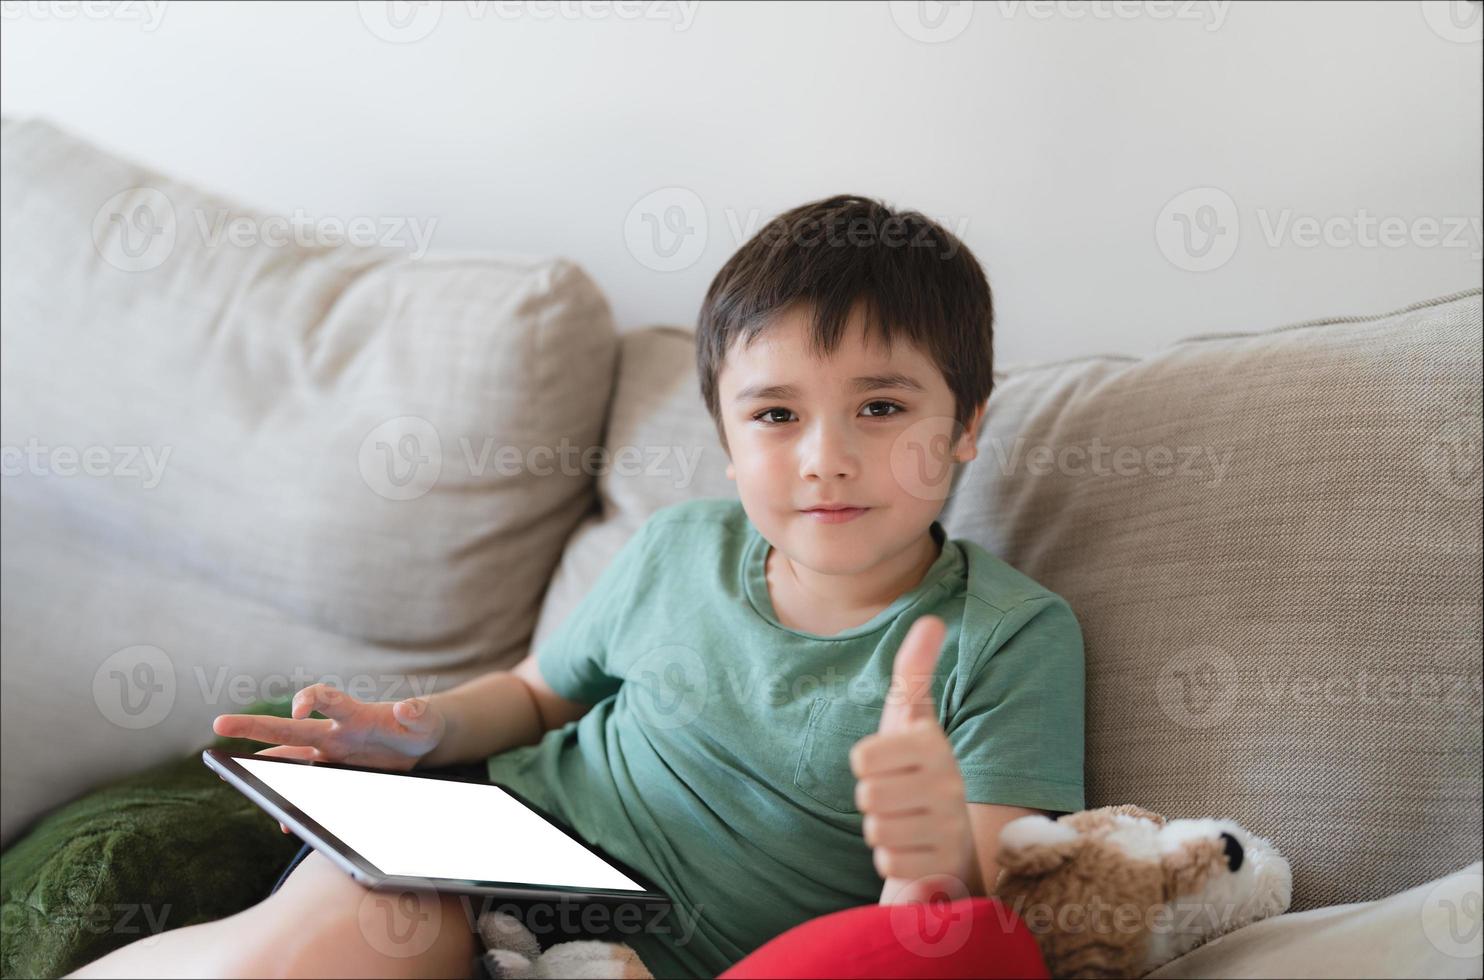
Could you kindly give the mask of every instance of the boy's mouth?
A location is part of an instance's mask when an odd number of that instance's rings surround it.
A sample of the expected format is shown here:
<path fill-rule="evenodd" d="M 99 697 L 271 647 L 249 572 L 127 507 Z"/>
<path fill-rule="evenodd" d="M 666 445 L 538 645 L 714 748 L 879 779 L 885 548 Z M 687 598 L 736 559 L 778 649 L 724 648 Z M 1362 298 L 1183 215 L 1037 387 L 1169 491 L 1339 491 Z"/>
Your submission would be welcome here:
<path fill-rule="evenodd" d="M 830 504 L 801 510 L 801 513 L 808 516 L 819 523 L 828 524 L 836 524 L 849 522 L 867 513 L 870 508 L 866 507 L 856 507 L 839 504 Z"/>

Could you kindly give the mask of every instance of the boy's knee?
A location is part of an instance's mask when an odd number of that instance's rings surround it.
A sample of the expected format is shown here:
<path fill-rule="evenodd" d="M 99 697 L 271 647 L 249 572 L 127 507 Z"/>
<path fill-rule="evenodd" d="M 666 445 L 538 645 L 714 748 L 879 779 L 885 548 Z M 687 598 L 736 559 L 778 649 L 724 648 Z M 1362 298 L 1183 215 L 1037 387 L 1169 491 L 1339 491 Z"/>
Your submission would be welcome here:
<path fill-rule="evenodd" d="M 468 976 L 477 945 L 460 897 L 423 890 L 371 890 L 336 870 L 337 874 L 302 880 L 293 900 L 277 907 L 266 932 L 273 937 L 251 950 L 251 963 L 243 963 L 244 975 L 283 977 L 328 976 Z"/>

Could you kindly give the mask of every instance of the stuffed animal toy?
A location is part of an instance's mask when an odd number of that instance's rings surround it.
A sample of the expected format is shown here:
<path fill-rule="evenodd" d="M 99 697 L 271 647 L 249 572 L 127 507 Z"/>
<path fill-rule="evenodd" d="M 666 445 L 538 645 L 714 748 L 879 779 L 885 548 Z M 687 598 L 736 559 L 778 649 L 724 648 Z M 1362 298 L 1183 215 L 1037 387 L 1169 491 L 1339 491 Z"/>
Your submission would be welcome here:
<path fill-rule="evenodd" d="M 1138 977 L 1220 935 L 1286 910 L 1291 898 L 1291 868 L 1270 842 L 1229 821 L 1217 819 L 1170 819 L 1130 804 L 1071 813 L 1054 820 L 1038 815 L 1012 820 L 1001 832 L 998 855 L 1001 873 L 993 895 L 1017 913 L 1036 937 L 1052 977 Z"/>
<path fill-rule="evenodd" d="M 486 950 L 480 962 L 485 972 L 494 980 L 520 980 L 524 978 L 573 978 L 580 980 L 652 980 L 652 975 L 632 948 L 625 944 L 593 940 L 574 940 L 557 943 L 543 952 L 537 939 L 519 919 L 505 912 L 492 911 L 481 914 L 478 919 L 478 930 Z"/>

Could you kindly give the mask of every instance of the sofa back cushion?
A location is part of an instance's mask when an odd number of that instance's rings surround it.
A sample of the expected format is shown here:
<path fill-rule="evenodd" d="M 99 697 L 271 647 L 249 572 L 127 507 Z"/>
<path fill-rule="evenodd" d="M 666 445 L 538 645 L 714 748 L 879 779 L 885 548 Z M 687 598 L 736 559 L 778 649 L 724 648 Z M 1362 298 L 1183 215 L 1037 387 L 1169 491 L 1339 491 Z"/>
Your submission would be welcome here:
<path fill-rule="evenodd" d="M 112 156 L 39 122 L 6 122 L 3 152 L 3 491 L 4 839 L 43 808 L 121 770 L 135 769 L 210 739 L 210 717 L 324 678 L 376 699 L 408 695 L 407 674 L 436 689 L 524 655 L 544 589 L 568 535 L 595 501 L 593 479 L 580 454 L 599 445 L 618 344 L 605 298 L 583 272 L 565 260 L 493 254 L 418 257 L 405 248 L 317 242 L 291 225 Z M 377 218 L 361 229 L 372 238 L 406 225 Z M 312 227 L 328 240 L 334 218 Z"/>
<path fill-rule="evenodd" d="M 948 507 L 950 531 L 974 539 L 1069 600 L 1083 626 L 1087 655 L 1088 805 L 1132 802 L 1174 816 L 1227 816 L 1274 840 L 1294 865 L 1294 908 L 1375 899 L 1444 875 L 1479 858 L 1481 845 L 1481 650 L 1480 299 L 1476 291 L 1386 315 L 1303 324 L 1262 333 L 1197 337 L 1138 360 L 1089 359 L 1010 371 L 992 397 L 978 457 L 967 466 Z"/>

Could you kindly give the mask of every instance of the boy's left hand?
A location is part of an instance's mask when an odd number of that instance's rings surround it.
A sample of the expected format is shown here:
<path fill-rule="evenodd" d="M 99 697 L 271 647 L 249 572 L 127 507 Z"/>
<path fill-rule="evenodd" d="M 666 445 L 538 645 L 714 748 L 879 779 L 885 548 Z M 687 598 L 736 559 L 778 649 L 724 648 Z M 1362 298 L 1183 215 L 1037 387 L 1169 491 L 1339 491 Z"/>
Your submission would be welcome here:
<path fill-rule="evenodd" d="M 862 832 L 866 843 L 873 848 L 874 865 L 883 878 L 912 880 L 941 875 L 951 876 L 972 890 L 976 858 L 963 781 L 953 750 L 938 720 L 930 682 L 947 629 L 939 617 L 923 616 L 913 624 L 894 659 L 892 682 L 878 731 L 858 741 L 850 751 L 850 766 L 857 779 L 854 801 L 864 817 Z"/>

